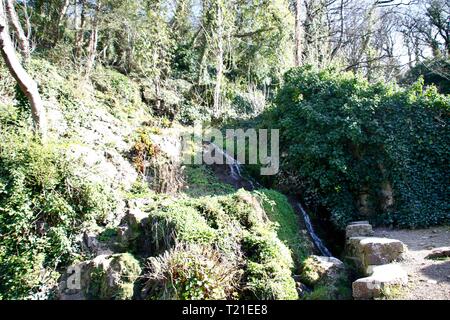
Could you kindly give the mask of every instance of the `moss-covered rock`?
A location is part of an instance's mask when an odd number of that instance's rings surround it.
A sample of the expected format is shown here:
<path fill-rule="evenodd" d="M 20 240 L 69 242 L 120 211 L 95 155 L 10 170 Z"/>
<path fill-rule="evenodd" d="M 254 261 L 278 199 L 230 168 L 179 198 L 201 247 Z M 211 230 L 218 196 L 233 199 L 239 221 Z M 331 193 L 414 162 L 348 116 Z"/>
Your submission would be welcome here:
<path fill-rule="evenodd" d="M 126 253 L 124 254 L 116 254 L 108 256 L 99 256 L 92 260 L 80 263 L 69 268 L 70 271 L 75 273 L 69 274 L 63 276 L 60 282 L 59 289 L 59 299 L 88 299 L 111 300 L 129 300 L 133 298 L 135 282 L 141 274 L 141 269 L 139 263 L 131 254 Z"/>
<path fill-rule="evenodd" d="M 244 297 L 252 299 L 279 300 L 294 300 L 298 299 L 298 294 L 296 290 L 296 285 L 291 272 L 294 267 L 294 263 L 292 259 L 291 252 L 276 236 L 275 230 L 265 229 L 261 229 L 254 233 L 248 233 L 243 240 L 243 249 L 247 259 L 246 274 L 246 282 L 244 290 Z"/>
<path fill-rule="evenodd" d="M 288 198 L 284 195 L 274 190 L 267 189 L 263 189 L 254 192 L 261 203 L 269 219 L 273 222 L 278 225 L 277 232 L 278 238 L 284 242 L 292 251 L 295 264 L 298 267 L 307 256 L 313 253 L 314 249 L 314 245 L 307 234 L 301 228 L 299 217 L 289 202 Z"/>
<path fill-rule="evenodd" d="M 346 267 L 343 262 L 335 258 L 329 257 L 311 256 L 303 262 L 301 277 L 301 281 L 307 285 L 314 288 L 313 292 L 308 297 L 308 299 L 319 300 L 324 300 L 347 299 L 351 297 L 350 284 Z"/>
<path fill-rule="evenodd" d="M 153 256 L 152 261 L 154 265 L 147 274 L 149 279 L 146 297 L 168 299 L 165 294 L 153 293 L 158 288 L 167 286 L 164 281 L 165 277 L 155 276 L 156 262 L 167 270 L 182 256 L 177 244 L 182 243 L 185 247 L 200 246 L 204 248 L 214 248 L 222 258 L 213 260 L 217 262 L 216 269 L 225 268 L 227 263 L 231 263 L 244 276 L 236 285 L 236 294 L 245 299 L 298 299 L 295 282 L 292 277 L 292 271 L 294 267 L 291 250 L 278 238 L 276 230 L 277 226 L 268 219 L 267 215 L 258 198 L 243 189 L 227 195 L 192 198 L 170 199 L 166 197 L 161 198 L 160 203 L 148 209 L 148 218 L 142 219 L 139 241 L 139 252 L 146 256 Z M 177 263 L 178 276 L 188 277 L 182 283 L 190 283 L 190 277 L 195 277 L 191 271 L 192 265 L 185 261 L 185 265 Z M 199 274 L 209 273 L 209 264 L 194 265 Z M 186 297 L 194 298 L 198 296 L 193 287 L 191 292 L 184 292 Z M 169 292 L 164 290 L 160 292 Z"/>

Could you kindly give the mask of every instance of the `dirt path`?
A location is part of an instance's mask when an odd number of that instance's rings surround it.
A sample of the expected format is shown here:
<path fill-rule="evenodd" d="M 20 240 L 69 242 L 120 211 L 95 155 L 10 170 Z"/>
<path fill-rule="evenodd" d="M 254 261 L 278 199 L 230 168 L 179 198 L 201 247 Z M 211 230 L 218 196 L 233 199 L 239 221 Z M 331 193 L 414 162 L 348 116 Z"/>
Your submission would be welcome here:
<path fill-rule="evenodd" d="M 401 263 L 404 269 L 408 272 L 409 282 L 407 289 L 401 295 L 398 299 L 417 300 L 450 300 L 450 259 L 442 260 L 428 260 L 424 258 L 435 248 L 450 246 L 450 227 L 441 227 L 422 230 L 399 230 L 379 229 L 375 230 L 376 236 L 396 239 L 400 240 L 407 245 L 409 249 L 404 261 Z"/>

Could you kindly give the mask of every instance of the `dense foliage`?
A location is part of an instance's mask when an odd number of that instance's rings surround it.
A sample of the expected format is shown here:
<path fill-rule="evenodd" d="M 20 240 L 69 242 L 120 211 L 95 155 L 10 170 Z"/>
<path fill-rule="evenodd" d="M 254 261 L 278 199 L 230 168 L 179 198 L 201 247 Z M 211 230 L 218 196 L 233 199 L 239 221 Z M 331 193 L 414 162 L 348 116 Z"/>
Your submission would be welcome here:
<path fill-rule="evenodd" d="M 285 83 L 277 98 L 276 107 L 268 112 L 266 120 L 269 125 L 281 130 L 281 146 L 288 155 L 283 159 L 282 168 L 285 174 L 280 179 L 280 183 L 295 183 L 297 192 L 302 193 L 307 202 L 319 207 L 324 207 L 330 211 L 334 222 L 341 227 L 353 219 L 369 217 L 373 221 L 405 227 L 423 227 L 449 221 L 448 192 L 449 134 L 448 130 L 450 102 L 449 97 L 437 93 L 434 87 L 424 88 L 420 81 L 404 91 L 393 85 L 379 82 L 372 84 L 351 73 L 340 74 L 332 70 L 317 71 L 308 67 L 291 70 L 286 74 Z"/>
<path fill-rule="evenodd" d="M 274 191 L 252 194 L 243 190 L 236 191 L 228 189 L 224 186 L 223 191 L 228 190 L 228 194 L 220 196 L 202 196 L 198 198 L 186 198 L 175 201 L 159 200 L 148 207 L 149 217 L 137 240 L 137 251 L 148 248 L 153 256 L 149 259 L 146 288 L 149 299 L 298 299 L 292 275 L 295 265 L 299 266 L 307 251 L 301 247 L 304 240 L 298 230 L 298 221 L 296 215 L 283 196 Z M 208 177 L 208 170 L 195 168 L 196 175 L 194 180 L 189 181 L 191 188 L 197 189 L 196 194 L 202 189 L 202 177 Z M 207 183 L 213 183 L 217 186 L 221 183 L 210 179 Z M 265 204 L 263 209 L 259 201 Z M 267 218 L 266 211 L 272 219 Z"/>
<path fill-rule="evenodd" d="M 76 236 L 83 227 L 104 220 L 106 216 L 114 207 L 115 202 L 110 196 L 107 187 L 99 183 L 95 184 L 87 181 L 81 176 L 77 175 L 76 166 L 65 159 L 63 146 L 52 144 L 44 146 L 23 131 L 12 134 L 0 131 L 1 144 L 0 149 L 0 291 L 0 298 L 24 298 L 31 294 L 38 294 L 43 284 L 54 284 L 59 275 L 55 270 L 71 261 L 79 251 L 76 245 Z"/>
<path fill-rule="evenodd" d="M 70 264 L 80 267 L 82 286 L 75 294 L 88 299 L 296 299 L 305 294 L 299 280 L 315 288 L 309 299 L 334 299 L 349 296 L 346 276 L 331 286 L 295 274 L 315 273 L 307 259 L 314 249 L 287 197 L 271 188 L 252 191 L 238 190 L 218 179 L 224 177 L 202 165 L 182 166 L 177 141 L 165 129 L 183 132 L 198 121 L 223 127 L 229 123 L 281 129 L 282 173 L 276 177 L 278 187 L 299 193 L 311 207 L 330 212 L 335 225 L 343 228 L 350 220 L 362 218 L 402 227 L 428 226 L 449 222 L 448 193 L 448 134 L 449 97 L 437 93 L 449 93 L 449 46 L 448 4 L 442 0 L 427 0 L 414 8 L 415 17 L 408 17 L 408 9 L 389 10 L 390 2 L 346 0 L 337 9 L 335 1 L 309 0 L 69 0 L 0 1 L 0 209 L 0 299 L 63 299 L 74 296 L 71 288 L 65 288 Z M 408 55 L 409 71 L 402 75 L 402 61 L 394 55 L 394 48 L 401 46 L 399 32 Z M 380 79 L 402 79 L 407 89 L 376 81 Z M 327 68 L 332 64 L 354 72 L 342 74 Z M 308 64 L 321 69 L 302 67 L 286 73 L 287 69 Z M 270 184 L 272 177 L 260 177 L 260 183 Z M 260 168 L 253 164 L 248 173 Z"/>

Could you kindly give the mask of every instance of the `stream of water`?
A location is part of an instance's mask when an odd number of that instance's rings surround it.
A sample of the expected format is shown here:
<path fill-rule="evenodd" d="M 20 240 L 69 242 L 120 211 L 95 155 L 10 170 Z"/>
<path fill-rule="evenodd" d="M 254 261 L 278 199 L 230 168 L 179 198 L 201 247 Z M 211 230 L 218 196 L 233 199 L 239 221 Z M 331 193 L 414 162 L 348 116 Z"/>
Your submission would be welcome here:
<path fill-rule="evenodd" d="M 229 168 L 230 174 L 232 179 L 237 182 L 240 181 L 245 181 L 251 186 L 251 190 L 255 190 L 256 188 L 263 187 L 256 181 L 252 181 L 251 179 L 247 178 L 242 175 L 242 166 L 239 162 L 218 146 L 213 143 L 210 143 L 213 147 L 216 153 L 223 155 Z M 313 225 L 309 216 L 300 203 L 296 201 L 295 205 L 301 213 L 305 223 L 308 232 L 314 244 L 317 249 L 323 256 L 332 257 L 332 254 L 319 237 L 315 232 Z"/>

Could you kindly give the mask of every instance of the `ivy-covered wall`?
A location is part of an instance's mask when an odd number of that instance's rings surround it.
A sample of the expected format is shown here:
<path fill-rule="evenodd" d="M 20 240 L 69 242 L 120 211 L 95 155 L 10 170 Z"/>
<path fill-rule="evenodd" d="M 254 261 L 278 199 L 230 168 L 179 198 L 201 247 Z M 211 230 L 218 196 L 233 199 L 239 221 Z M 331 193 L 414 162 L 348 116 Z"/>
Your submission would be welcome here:
<path fill-rule="evenodd" d="M 317 71 L 308 66 L 289 71 L 285 77 L 285 83 L 276 100 L 276 108 L 271 108 L 265 115 L 265 125 L 280 129 L 282 154 L 282 173 L 278 179 L 280 185 L 289 185 L 290 189 L 302 194 L 306 202 L 313 206 L 327 208 L 331 213 L 333 223 L 343 228 L 349 220 L 367 218 L 376 223 L 414 228 L 442 224 L 450 221 L 449 204 L 448 206 L 449 124 L 450 96 L 438 94 L 435 87 L 425 88 L 421 80 L 407 88 L 400 88 L 393 84 L 379 82 L 372 84 L 351 73 L 339 73 L 333 70 Z"/>

